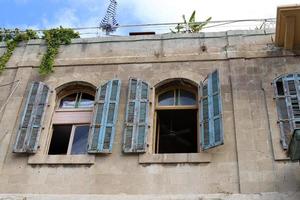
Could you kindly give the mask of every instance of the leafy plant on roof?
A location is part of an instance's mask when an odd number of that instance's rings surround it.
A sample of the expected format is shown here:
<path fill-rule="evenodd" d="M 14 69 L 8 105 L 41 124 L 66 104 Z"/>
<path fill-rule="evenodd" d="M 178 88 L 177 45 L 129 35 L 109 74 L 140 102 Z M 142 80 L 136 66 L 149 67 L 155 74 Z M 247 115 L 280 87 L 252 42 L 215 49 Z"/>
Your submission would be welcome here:
<path fill-rule="evenodd" d="M 195 9 L 187 22 L 185 15 L 182 16 L 183 20 L 183 23 L 179 24 L 175 27 L 175 30 L 170 29 L 172 33 L 197 33 L 199 32 L 211 21 L 212 17 L 207 18 L 204 22 L 196 22 L 196 12 Z"/>
<path fill-rule="evenodd" d="M 43 32 L 44 34 L 43 39 L 45 39 L 47 47 L 47 51 L 45 55 L 43 56 L 39 71 L 41 75 L 46 75 L 52 72 L 53 72 L 54 59 L 55 59 L 59 51 L 59 48 L 61 44 L 67 45 L 71 43 L 71 39 L 78 38 L 80 37 L 78 32 L 75 32 L 73 29 L 60 27 L 53 29 L 47 30 Z"/>
<path fill-rule="evenodd" d="M 29 29 L 25 31 L 22 31 L 22 32 L 18 29 L 10 30 L 12 29 L 4 29 L 0 28 L 0 42 L 5 42 L 6 44 L 6 51 L 0 58 L 0 75 L 4 70 L 6 65 L 13 53 L 13 52 L 20 42 L 27 41 L 31 39 L 37 39 L 38 37 L 36 32 L 32 30 Z"/>

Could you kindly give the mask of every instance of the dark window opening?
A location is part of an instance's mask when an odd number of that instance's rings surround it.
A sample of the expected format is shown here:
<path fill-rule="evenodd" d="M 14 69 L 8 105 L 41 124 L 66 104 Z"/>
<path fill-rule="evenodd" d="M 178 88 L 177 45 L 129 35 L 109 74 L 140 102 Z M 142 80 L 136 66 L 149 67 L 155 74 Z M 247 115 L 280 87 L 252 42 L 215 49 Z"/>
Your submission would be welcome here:
<path fill-rule="evenodd" d="M 156 153 L 197 153 L 197 110 L 161 110 L 157 112 L 157 146 Z"/>
<path fill-rule="evenodd" d="M 53 133 L 48 154 L 50 155 L 54 155 L 67 154 L 69 141 L 72 129 L 72 125 L 54 125 L 53 128 Z"/>
<path fill-rule="evenodd" d="M 284 95 L 284 89 L 282 80 L 280 78 L 280 80 L 276 82 L 277 91 L 278 95 Z"/>
<path fill-rule="evenodd" d="M 53 128 L 53 133 L 52 137 L 48 154 L 51 155 L 63 155 L 70 154 L 74 155 L 79 154 L 86 154 L 87 152 L 88 135 L 89 131 L 89 125 L 54 125 Z"/>

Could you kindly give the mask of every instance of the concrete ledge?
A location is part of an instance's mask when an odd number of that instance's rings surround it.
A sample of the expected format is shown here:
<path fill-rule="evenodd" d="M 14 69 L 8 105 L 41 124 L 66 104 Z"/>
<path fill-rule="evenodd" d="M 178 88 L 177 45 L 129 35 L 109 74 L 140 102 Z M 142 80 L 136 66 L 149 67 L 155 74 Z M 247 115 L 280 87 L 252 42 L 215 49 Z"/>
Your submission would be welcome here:
<path fill-rule="evenodd" d="M 124 194 L 114 195 L 98 195 L 94 194 L 90 195 L 66 194 L 55 195 L 47 194 L 0 194 L 0 200 L 60 200 L 66 200 L 64 199 L 73 200 L 132 200 L 283 200 L 281 199 L 288 200 L 300 200 L 300 192 L 286 192 L 284 193 L 274 192 L 271 193 L 247 194 L 186 194 L 158 195 L 160 194 L 152 195 L 128 195 Z"/>
<path fill-rule="evenodd" d="M 74 164 L 75 165 L 91 165 L 95 163 L 95 156 L 93 155 L 33 155 L 28 158 L 28 164 L 33 165 L 45 165 L 49 164 L 53 165 L 57 164 L 58 165 L 66 164 L 70 165 Z"/>
<path fill-rule="evenodd" d="M 211 162 L 211 154 L 207 153 L 181 153 L 179 154 L 140 154 L 139 157 L 139 163 L 142 164 L 157 164 L 162 163 L 160 164 L 185 163 L 207 163 Z"/>

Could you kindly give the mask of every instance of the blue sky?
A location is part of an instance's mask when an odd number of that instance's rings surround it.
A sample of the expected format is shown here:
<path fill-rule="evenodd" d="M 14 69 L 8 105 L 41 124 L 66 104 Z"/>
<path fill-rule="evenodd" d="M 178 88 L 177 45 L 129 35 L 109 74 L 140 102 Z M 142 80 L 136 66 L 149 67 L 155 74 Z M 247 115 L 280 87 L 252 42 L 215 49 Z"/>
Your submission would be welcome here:
<path fill-rule="evenodd" d="M 182 21 L 181 16 L 183 14 L 189 15 L 193 10 L 197 10 L 197 20 L 201 21 L 210 16 L 215 20 L 266 18 L 276 17 L 276 6 L 284 4 L 293 4 L 298 3 L 296 0 L 225 0 L 162 0 L 117 0 L 119 4 L 118 7 L 118 21 L 120 25 L 131 24 L 170 22 L 175 22 Z M 109 0 L 0 0 L 0 27 L 13 28 L 17 27 L 22 28 L 27 28 L 42 29 L 61 26 L 68 27 L 75 27 L 98 26 L 98 25 L 105 13 Z"/>

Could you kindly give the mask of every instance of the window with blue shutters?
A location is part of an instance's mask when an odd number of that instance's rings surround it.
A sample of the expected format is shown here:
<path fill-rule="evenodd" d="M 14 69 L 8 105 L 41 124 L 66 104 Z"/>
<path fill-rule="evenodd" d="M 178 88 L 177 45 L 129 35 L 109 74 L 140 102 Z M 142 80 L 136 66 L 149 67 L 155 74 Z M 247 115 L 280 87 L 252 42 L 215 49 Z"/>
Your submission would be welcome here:
<path fill-rule="evenodd" d="M 291 136 L 294 130 L 300 128 L 300 73 L 296 73 L 292 74 L 283 75 L 275 79 L 273 83 L 274 88 L 275 92 L 275 98 L 277 107 L 278 119 L 278 124 L 280 129 L 281 137 L 281 142 L 283 149 L 287 150 Z"/>
<path fill-rule="evenodd" d="M 57 99 L 59 100 L 56 104 L 52 119 L 52 128 L 50 145 L 48 149 L 48 155 L 82 155 L 88 153 L 88 140 L 89 132 L 92 120 L 92 116 L 96 91 L 96 87 L 89 83 L 78 81 L 64 84 L 56 89 L 57 93 Z"/>
<path fill-rule="evenodd" d="M 41 82 L 34 82 L 31 86 L 25 105 L 24 109 L 22 113 L 20 122 L 14 147 L 14 153 L 34 153 L 37 151 L 39 139 L 42 130 L 43 120 L 45 112 L 47 106 L 47 102 L 49 94 L 49 87 L 45 84 Z"/>
<path fill-rule="evenodd" d="M 223 144 L 224 138 L 223 134 L 222 113 L 222 105 L 220 83 L 219 75 L 218 71 L 214 71 L 213 73 L 209 74 L 207 78 L 199 89 L 201 91 L 200 106 L 200 118 L 201 140 L 201 145 L 203 150 L 218 146 Z"/>
<path fill-rule="evenodd" d="M 127 101 L 126 110 L 123 139 L 123 150 L 125 153 L 144 152 L 146 151 L 147 143 L 148 124 L 149 102 L 149 85 L 144 81 L 137 79 L 133 78 L 129 80 Z"/>
<path fill-rule="evenodd" d="M 89 137 L 89 142 L 88 153 L 111 153 L 115 134 L 115 131 L 118 114 L 119 101 L 120 97 L 121 81 L 119 80 L 111 80 L 106 83 L 98 88 L 96 96 L 93 114 L 93 118 L 90 130 Z"/>

